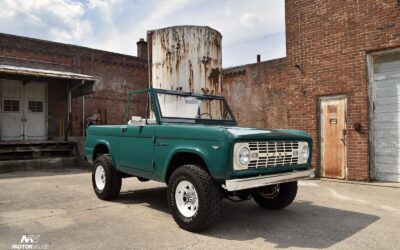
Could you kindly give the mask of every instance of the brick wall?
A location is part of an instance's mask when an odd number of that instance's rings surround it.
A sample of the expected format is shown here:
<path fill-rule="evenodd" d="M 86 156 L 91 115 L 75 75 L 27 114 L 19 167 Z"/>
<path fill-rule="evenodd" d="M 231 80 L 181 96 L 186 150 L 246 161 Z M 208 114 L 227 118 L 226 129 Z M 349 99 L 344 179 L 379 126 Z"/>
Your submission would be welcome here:
<path fill-rule="evenodd" d="M 234 68 L 237 72 L 245 70 L 245 74 L 228 75 L 232 69 L 224 70 L 224 93 L 233 104 L 233 110 L 235 114 L 239 113 L 239 122 L 245 125 L 277 127 L 284 125 L 290 128 L 305 130 L 310 133 L 314 141 L 313 165 L 317 167 L 318 159 L 318 132 L 317 109 L 318 97 L 339 94 L 347 95 L 348 163 L 348 180 L 369 180 L 369 175 L 368 109 L 368 90 L 366 55 L 370 52 L 400 47 L 400 14 L 398 0 L 377 0 L 355 1 L 345 0 L 337 1 L 309 0 L 305 1 L 295 0 L 286 0 L 285 6 L 286 12 L 286 36 L 287 58 L 278 60 L 284 62 L 282 66 L 277 67 L 277 61 L 242 66 Z M 276 100 L 269 103 L 264 102 L 266 112 L 262 113 L 255 112 L 256 107 L 252 107 L 243 119 L 243 106 L 239 100 L 249 105 L 253 103 L 259 104 L 263 100 L 275 95 L 279 96 L 278 100 L 285 108 L 278 109 Z M 268 122 L 269 117 L 282 117 L 280 122 Z M 355 131 L 354 126 L 357 122 L 362 124 L 361 132 Z M 264 67 L 263 73 L 257 73 L 257 68 Z"/>
<path fill-rule="evenodd" d="M 48 82 L 48 137 L 51 139 L 59 137 L 63 138 L 62 128 L 66 129 L 67 115 L 66 117 L 67 103 L 68 98 L 67 93 L 67 84 L 61 81 Z"/>
<path fill-rule="evenodd" d="M 121 123 L 124 110 L 124 101 L 128 90 L 148 88 L 148 78 L 147 61 L 136 57 L 87 48 L 83 47 L 4 34 L 0 34 L 0 63 L 57 70 L 62 70 L 94 76 L 99 79 L 95 87 L 96 93 L 85 97 L 85 118 L 100 111 L 103 123 L 112 124 L 116 124 Z M 49 120 L 48 129 L 50 137 L 59 136 L 60 125 L 60 121 L 66 121 L 67 109 L 66 102 L 67 98 L 66 94 L 66 82 L 62 81 L 58 81 L 58 83 L 49 83 Z M 82 135 L 83 124 L 82 119 L 83 112 L 82 101 L 82 97 L 73 99 L 72 111 L 73 115 L 72 135 L 77 136 Z M 132 46 L 136 46 L 135 42 L 132 42 Z"/>
<path fill-rule="evenodd" d="M 287 107 L 286 103 L 281 101 L 286 99 L 287 95 L 281 82 L 283 70 L 285 66 L 285 59 L 278 59 L 274 60 L 224 69 L 223 75 L 224 87 L 223 91 L 233 111 L 235 117 L 241 126 L 251 126 L 263 128 L 267 127 L 276 128 L 283 128 L 288 126 L 287 111 Z"/>

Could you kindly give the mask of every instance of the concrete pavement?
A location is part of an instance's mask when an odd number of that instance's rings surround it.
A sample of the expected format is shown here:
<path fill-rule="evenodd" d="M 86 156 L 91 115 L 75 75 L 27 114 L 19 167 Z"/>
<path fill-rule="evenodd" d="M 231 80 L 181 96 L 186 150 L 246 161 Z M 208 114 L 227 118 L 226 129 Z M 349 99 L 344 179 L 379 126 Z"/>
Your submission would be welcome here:
<path fill-rule="evenodd" d="M 266 249 L 274 248 L 299 249 L 329 248 L 334 249 L 398 249 L 400 245 L 400 188 L 352 184 L 314 180 L 300 182 L 298 197 L 292 205 L 281 211 L 271 211 L 260 209 L 253 200 L 237 203 L 224 200 L 221 218 L 213 227 L 204 232 L 195 234 L 180 229 L 175 223 L 168 210 L 165 185 L 154 182 L 140 182 L 134 178 L 124 179 L 120 198 L 111 202 L 99 201 L 92 190 L 90 172 L 69 171 L 45 172 L 41 171 L 0 174 L 0 249 L 11 249 L 12 245 L 20 245 L 22 236 L 41 235 L 39 240 L 31 245 L 45 246 L 49 249 Z"/>

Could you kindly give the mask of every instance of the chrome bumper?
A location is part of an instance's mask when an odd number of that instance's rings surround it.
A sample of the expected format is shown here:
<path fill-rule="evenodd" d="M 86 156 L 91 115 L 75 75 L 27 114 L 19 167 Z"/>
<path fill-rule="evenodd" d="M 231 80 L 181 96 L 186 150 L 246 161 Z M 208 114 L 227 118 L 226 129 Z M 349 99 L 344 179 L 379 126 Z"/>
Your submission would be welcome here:
<path fill-rule="evenodd" d="M 226 180 L 225 185 L 225 189 L 228 191 L 235 191 L 247 189 L 260 187 L 270 185 L 277 184 L 294 181 L 301 179 L 313 178 L 315 175 L 315 169 L 310 169 L 308 170 L 302 170 L 298 171 L 288 172 L 277 174 L 260 176 L 247 178 L 237 179 Z"/>

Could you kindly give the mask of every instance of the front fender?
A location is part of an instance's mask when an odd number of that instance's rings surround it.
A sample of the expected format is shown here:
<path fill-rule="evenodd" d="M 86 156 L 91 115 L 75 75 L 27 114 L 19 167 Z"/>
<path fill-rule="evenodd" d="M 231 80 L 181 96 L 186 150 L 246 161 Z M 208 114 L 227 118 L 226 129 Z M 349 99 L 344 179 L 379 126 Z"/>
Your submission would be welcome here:
<path fill-rule="evenodd" d="M 118 155 L 118 150 L 113 148 L 111 143 L 107 140 L 103 139 L 99 139 L 94 143 L 94 147 L 90 149 L 91 148 L 87 148 L 85 149 L 87 158 L 90 159 L 91 159 L 91 163 L 93 163 L 95 155 L 95 151 L 96 147 L 100 145 L 105 145 L 103 146 L 107 147 L 109 153 L 114 166 L 116 166 L 116 155 Z"/>
<path fill-rule="evenodd" d="M 195 147 L 183 146 L 185 145 L 175 147 L 171 150 L 166 159 L 165 164 L 163 167 L 162 176 L 163 180 L 165 180 L 166 176 L 172 160 L 175 155 L 181 153 L 188 153 L 193 154 L 201 158 L 205 164 L 212 177 L 216 179 L 223 179 L 225 169 L 224 156 L 225 153 L 222 145 L 219 149 L 214 149 L 211 147 L 213 143 L 210 142 L 210 144 L 202 147 Z"/>

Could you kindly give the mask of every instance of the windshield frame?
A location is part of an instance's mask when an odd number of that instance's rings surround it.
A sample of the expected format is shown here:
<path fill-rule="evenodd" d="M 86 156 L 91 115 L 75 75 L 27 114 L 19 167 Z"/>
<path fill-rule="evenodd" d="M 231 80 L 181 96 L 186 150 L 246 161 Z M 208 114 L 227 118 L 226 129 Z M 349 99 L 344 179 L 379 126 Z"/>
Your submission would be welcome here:
<path fill-rule="evenodd" d="M 226 100 L 223 96 L 203 95 L 190 92 L 183 92 L 166 90 L 158 89 L 151 89 L 155 92 L 153 96 L 155 99 L 154 103 L 157 105 L 158 115 L 161 123 L 181 123 L 194 124 L 227 125 L 238 125 L 233 114 Z M 163 117 L 161 107 L 160 107 L 158 95 L 159 93 L 164 94 L 171 95 L 175 95 L 189 97 L 193 97 L 205 99 L 209 99 L 213 100 L 215 99 L 220 100 L 225 104 L 226 110 L 232 118 L 231 120 L 219 119 L 208 119 L 194 118 L 172 117 Z"/>

